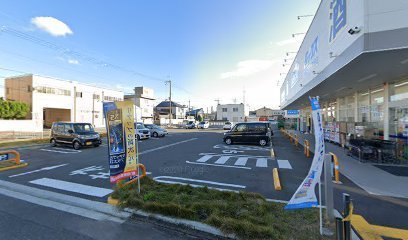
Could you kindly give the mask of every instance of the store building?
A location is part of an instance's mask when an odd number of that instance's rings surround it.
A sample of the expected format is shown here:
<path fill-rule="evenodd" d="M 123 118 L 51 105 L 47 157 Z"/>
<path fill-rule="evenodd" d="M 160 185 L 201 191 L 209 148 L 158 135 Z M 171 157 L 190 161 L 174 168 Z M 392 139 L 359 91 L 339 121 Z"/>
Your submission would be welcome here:
<path fill-rule="evenodd" d="M 217 120 L 230 121 L 235 123 L 238 122 L 244 122 L 246 117 L 249 116 L 249 109 L 242 103 L 240 104 L 218 104 L 217 107 Z"/>
<path fill-rule="evenodd" d="M 136 87 L 135 90 L 135 94 L 131 95 L 127 95 L 124 97 L 126 101 L 127 100 L 133 101 L 138 108 L 140 108 L 140 110 L 141 114 L 136 118 L 140 119 L 144 123 L 149 124 L 153 124 L 154 112 L 155 101 L 154 94 L 154 90 L 146 87 Z"/>
<path fill-rule="evenodd" d="M 300 109 L 298 130 L 306 131 L 312 127 L 309 96 L 319 96 L 326 130 L 337 133 L 336 141 L 344 142 L 347 135 L 353 135 L 357 137 L 387 139 L 406 143 L 408 134 L 408 1 L 363 0 L 359 1 L 345 0 L 330 0 L 321 2 L 309 29 L 280 90 L 281 109 Z M 405 156 L 407 158 L 407 150 L 405 145 Z"/>
<path fill-rule="evenodd" d="M 29 125 L 22 131 L 41 131 L 45 128 L 51 127 L 52 123 L 56 121 L 67 121 L 91 123 L 98 128 L 105 126 L 103 114 L 103 101 L 122 101 L 124 97 L 123 92 L 105 88 L 98 87 L 73 81 L 60 80 L 55 78 L 41 76 L 31 74 L 20 76 L 5 78 L 5 99 L 13 101 L 18 101 L 26 103 L 30 106 L 30 112 L 26 118 L 30 121 L 11 120 L 9 126 L 10 130 L 18 129 L 18 124 L 25 122 Z M 0 130 L 5 132 L 4 125 Z"/>

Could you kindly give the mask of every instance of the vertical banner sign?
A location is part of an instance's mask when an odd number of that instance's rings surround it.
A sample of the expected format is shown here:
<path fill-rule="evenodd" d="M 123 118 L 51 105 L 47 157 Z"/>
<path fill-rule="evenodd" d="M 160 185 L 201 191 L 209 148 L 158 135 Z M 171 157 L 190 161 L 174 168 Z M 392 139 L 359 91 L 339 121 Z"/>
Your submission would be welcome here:
<path fill-rule="evenodd" d="M 321 111 L 318 97 L 313 98 L 309 97 L 311 103 L 312 109 L 313 122 L 315 131 L 315 154 L 312 163 L 311 167 L 306 177 L 301 184 L 294 194 L 289 202 L 285 207 L 285 209 L 294 209 L 316 207 L 318 203 L 315 192 L 315 186 L 320 180 L 324 159 L 325 150 Z"/>
<path fill-rule="evenodd" d="M 134 118 L 134 109 L 133 102 L 129 101 L 123 101 L 119 102 L 109 102 L 103 103 L 104 116 L 105 116 L 108 141 L 109 160 L 110 182 L 115 183 L 122 179 L 132 178 L 138 175 L 137 171 L 136 152 L 137 151 L 135 139 Z"/>

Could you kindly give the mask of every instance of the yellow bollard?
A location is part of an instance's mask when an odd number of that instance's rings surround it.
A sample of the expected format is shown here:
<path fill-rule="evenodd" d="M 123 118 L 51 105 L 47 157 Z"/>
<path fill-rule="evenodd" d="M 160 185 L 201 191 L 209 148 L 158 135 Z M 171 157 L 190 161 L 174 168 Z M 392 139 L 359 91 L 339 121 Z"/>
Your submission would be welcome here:
<path fill-rule="evenodd" d="M 277 168 L 273 168 L 273 172 L 274 186 L 275 190 L 282 190 L 282 189 L 279 177 L 278 170 Z"/>
<path fill-rule="evenodd" d="M 337 155 L 331 152 L 329 153 L 332 155 L 334 163 L 334 176 L 335 178 L 334 183 L 341 184 L 340 180 L 339 167 L 339 163 Z"/>
<path fill-rule="evenodd" d="M 307 153 L 307 147 L 306 143 L 307 145 L 307 140 L 304 140 L 303 144 L 304 148 L 304 154 L 306 157 Z"/>
<path fill-rule="evenodd" d="M 306 149 L 306 157 L 309 158 L 310 156 L 310 142 L 307 140 L 305 140 L 306 144 L 305 143 Z"/>
<path fill-rule="evenodd" d="M 299 135 L 295 134 L 295 138 L 294 139 L 296 148 L 297 146 L 298 148 L 298 143 L 299 139 L 298 141 L 298 136 Z"/>

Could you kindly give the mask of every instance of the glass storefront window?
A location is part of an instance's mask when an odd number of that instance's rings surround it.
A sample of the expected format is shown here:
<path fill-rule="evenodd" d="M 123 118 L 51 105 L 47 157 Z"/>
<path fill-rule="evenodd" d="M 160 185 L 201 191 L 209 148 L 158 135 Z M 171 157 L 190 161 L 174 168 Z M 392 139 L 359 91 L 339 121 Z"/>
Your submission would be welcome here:
<path fill-rule="evenodd" d="M 402 81 L 392 84 L 389 85 L 390 91 L 390 101 L 394 101 L 407 100 L 408 98 L 408 80 L 403 80 L 405 81 Z"/>
<path fill-rule="evenodd" d="M 370 121 L 373 122 L 382 122 L 383 120 L 383 115 L 384 111 L 383 107 L 384 99 L 384 91 L 383 87 L 382 87 L 371 90 L 370 95 L 371 102 L 370 111 L 371 117 Z"/>
<path fill-rule="evenodd" d="M 368 122 L 369 120 L 369 112 L 370 114 L 369 107 L 369 91 L 367 91 L 358 94 L 358 121 L 361 122 Z"/>
<path fill-rule="evenodd" d="M 348 122 L 353 122 L 355 121 L 354 116 L 355 104 L 354 97 L 355 99 L 354 95 L 350 95 L 352 96 L 342 97 L 344 98 L 339 98 L 339 118 L 338 116 L 339 121 Z"/>

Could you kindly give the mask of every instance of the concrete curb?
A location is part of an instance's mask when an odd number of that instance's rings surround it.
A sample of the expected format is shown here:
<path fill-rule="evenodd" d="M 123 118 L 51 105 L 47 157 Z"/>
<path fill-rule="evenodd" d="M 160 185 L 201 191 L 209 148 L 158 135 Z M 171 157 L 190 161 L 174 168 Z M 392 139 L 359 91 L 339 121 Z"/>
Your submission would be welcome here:
<path fill-rule="evenodd" d="M 210 234 L 219 237 L 233 239 L 237 239 L 236 235 L 230 234 L 226 234 L 222 233 L 219 229 L 206 224 L 194 221 L 170 217 L 159 214 L 156 214 L 148 213 L 144 211 L 140 210 L 136 210 L 128 208 L 125 208 L 124 211 L 135 215 L 141 217 L 150 218 L 164 222 L 193 229 L 194 230 Z"/>

